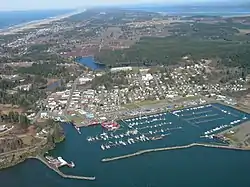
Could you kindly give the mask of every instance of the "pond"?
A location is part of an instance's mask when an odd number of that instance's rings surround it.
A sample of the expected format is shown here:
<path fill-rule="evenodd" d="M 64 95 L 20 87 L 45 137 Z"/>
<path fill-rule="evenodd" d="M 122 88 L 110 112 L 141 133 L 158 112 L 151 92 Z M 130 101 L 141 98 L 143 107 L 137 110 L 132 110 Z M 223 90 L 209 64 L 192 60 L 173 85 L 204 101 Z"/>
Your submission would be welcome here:
<path fill-rule="evenodd" d="M 77 62 L 85 66 L 86 66 L 92 70 L 100 70 L 105 68 L 105 65 L 95 61 L 94 57 L 92 56 L 89 56 L 85 57 L 78 57 L 76 58 L 76 62 Z"/>

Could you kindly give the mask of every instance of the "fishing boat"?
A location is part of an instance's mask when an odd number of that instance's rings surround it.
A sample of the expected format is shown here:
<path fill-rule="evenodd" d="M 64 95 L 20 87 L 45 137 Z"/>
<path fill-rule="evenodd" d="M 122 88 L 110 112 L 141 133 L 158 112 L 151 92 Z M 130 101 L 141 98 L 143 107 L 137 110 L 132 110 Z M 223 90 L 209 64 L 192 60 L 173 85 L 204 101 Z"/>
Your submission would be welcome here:
<path fill-rule="evenodd" d="M 158 140 L 163 139 L 163 136 L 154 136 L 156 137 L 151 137 L 151 140 Z"/>
<path fill-rule="evenodd" d="M 119 129 L 120 125 L 117 123 L 113 121 L 109 121 L 111 122 L 105 122 L 101 123 L 101 126 L 106 129 L 110 131 L 113 131 Z"/>

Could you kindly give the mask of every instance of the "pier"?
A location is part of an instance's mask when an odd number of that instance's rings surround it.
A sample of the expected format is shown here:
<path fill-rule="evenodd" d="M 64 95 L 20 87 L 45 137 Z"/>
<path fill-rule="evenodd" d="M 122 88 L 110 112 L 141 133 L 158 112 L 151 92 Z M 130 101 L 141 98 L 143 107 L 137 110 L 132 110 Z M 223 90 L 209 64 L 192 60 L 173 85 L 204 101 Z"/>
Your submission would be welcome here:
<path fill-rule="evenodd" d="M 181 115 L 181 117 L 187 117 L 195 115 L 203 114 L 207 114 L 213 112 L 212 110 L 205 110 L 207 111 L 195 112 L 189 114 Z"/>
<path fill-rule="evenodd" d="M 219 115 L 217 114 L 209 114 L 211 115 L 207 115 L 196 117 L 186 118 L 184 119 L 188 121 L 195 120 L 209 117 L 214 117 Z"/>
<path fill-rule="evenodd" d="M 218 110 L 222 111 L 222 109 L 220 107 L 212 105 L 214 106 L 212 107 Z M 239 116 L 230 112 L 230 116 L 231 115 L 235 117 L 239 117 Z M 226 106 L 232 107 L 233 106 L 227 105 Z M 226 103 L 222 103 L 224 106 L 225 104 Z M 237 107 L 236 109 L 238 110 Z"/>
<path fill-rule="evenodd" d="M 197 128 L 200 128 L 200 126 L 196 125 L 193 123 L 185 119 L 183 119 L 184 121 L 193 126 Z"/>
<path fill-rule="evenodd" d="M 85 180 L 95 180 L 95 177 L 91 177 L 79 176 L 71 175 L 67 175 L 61 172 L 59 169 L 52 166 L 43 158 L 38 156 L 34 157 L 28 157 L 31 159 L 37 159 L 43 163 L 48 167 L 54 171 L 59 175 L 64 178 L 72 179 Z"/>
<path fill-rule="evenodd" d="M 218 120 L 224 119 L 224 117 L 219 117 L 221 118 L 216 118 L 208 120 L 200 121 L 194 123 L 197 124 L 198 124 L 210 122 Z"/>
<path fill-rule="evenodd" d="M 123 159 L 131 157 L 137 156 L 148 153 L 160 151 L 176 150 L 179 149 L 185 149 L 197 146 L 207 147 L 212 148 L 217 148 L 233 150 L 244 150 L 242 151 L 250 150 L 250 148 L 230 147 L 232 146 L 220 145 L 206 144 L 200 143 L 191 143 L 193 144 L 183 145 L 184 146 L 167 147 L 152 149 L 143 150 L 130 154 L 120 156 L 116 157 L 109 158 L 105 158 L 100 161 L 104 162 L 108 162 Z"/>

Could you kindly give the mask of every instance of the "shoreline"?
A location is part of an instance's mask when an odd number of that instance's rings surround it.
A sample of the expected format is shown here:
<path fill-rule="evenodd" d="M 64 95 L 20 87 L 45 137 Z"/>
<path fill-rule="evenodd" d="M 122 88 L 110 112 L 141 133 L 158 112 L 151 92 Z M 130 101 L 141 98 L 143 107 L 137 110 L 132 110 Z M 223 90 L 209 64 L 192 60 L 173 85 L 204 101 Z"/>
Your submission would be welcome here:
<path fill-rule="evenodd" d="M 235 106 L 227 104 L 226 103 L 215 100 L 210 100 L 203 104 L 192 105 L 185 107 L 170 108 L 170 109 L 157 108 L 147 113 L 131 115 L 122 116 L 116 119 L 115 121 L 123 121 L 124 123 L 124 120 L 135 118 L 140 116 L 141 114 L 141 118 L 143 116 L 147 116 L 167 112 L 171 113 L 171 112 L 182 109 L 194 107 L 201 106 L 209 104 L 219 104 L 227 106 L 245 113 L 250 114 L 250 110 L 245 110 L 247 109 L 240 107 L 242 106 Z M 81 128 L 86 127 L 91 127 L 92 125 L 88 123 L 86 124 L 80 124 L 74 123 L 77 127 Z"/>
<path fill-rule="evenodd" d="M 63 178 L 73 179 L 84 180 L 90 180 L 92 181 L 96 179 L 95 177 L 78 176 L 74 175 L 69 175 L 65 174 L 62 172 L 57 168 L 52 167 L 52 166 L 45 161 L 42 157 L 38 156 L 34 157 L 27 157 L 30 159 L 36 159 L 40 161 L 44 164 L 49 168 L 54 171 Z"/>
<path fill-rule="evenodd" d="M 43 19 L 35 20 L 11 26 L 6 28 L 0 29 L 0 35 L 3 35 L 14 34 L 18 32 L 33 28 L 35 28 L 43 24 L 48 24 L 54 21 L 59 21 L 59 20 L 67 18 L 77 14 L 79 14 L 86 11 L 86 9 L 85 9 L 81 11 L 76 11 L 66 14 L 60 15 L 53 17 L 51 17 Z"/>
<path fill-rule="evenodd" d="M 152 149 L 141 150 L 133 153 L 119 156 L 115 157 L 105 158 L 100 161 L 105 162 L 109 162 L 117 160 L 124 159 L 128 158 L 145 154 L 154 152 L 165 151 L 181 149 L 185 149 L 190 148 L 197 146 L 212 148 L 226 149 L 233 150 L 246 151 L 250 151 L 250 148 L 244 148 L 229 146 L 217 145 L 213 144 L 197 143 L 191 143 L 191 144 L 179 146 L 169 147 L 164 147 L 160 148 Z"/>

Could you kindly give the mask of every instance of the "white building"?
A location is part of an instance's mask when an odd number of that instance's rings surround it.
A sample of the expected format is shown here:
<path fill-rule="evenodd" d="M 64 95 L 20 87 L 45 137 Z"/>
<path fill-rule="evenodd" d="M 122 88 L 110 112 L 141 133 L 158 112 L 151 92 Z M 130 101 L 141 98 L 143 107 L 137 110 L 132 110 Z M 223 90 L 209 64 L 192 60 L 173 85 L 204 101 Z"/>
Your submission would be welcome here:
<path fill-rule="evenodd" d="M 46 112 L 42 112 L 40 115 L 41 118 L 47 118 L 48 117 L 48 113 Z"/>
<path fill-rule="evenodd" d="M 142 80 L 145 81 L 149 81 L 153 79 L 153 76 L 151 74 L 147 74 L 143 76 L 142 75 Z"/>
<path fill-rule="evenodd" d="M 117 67 L 115 68 L 111 68 L 111 72 L 115 72 L 124 71 L 132 71 L 132 67 Z"/>

